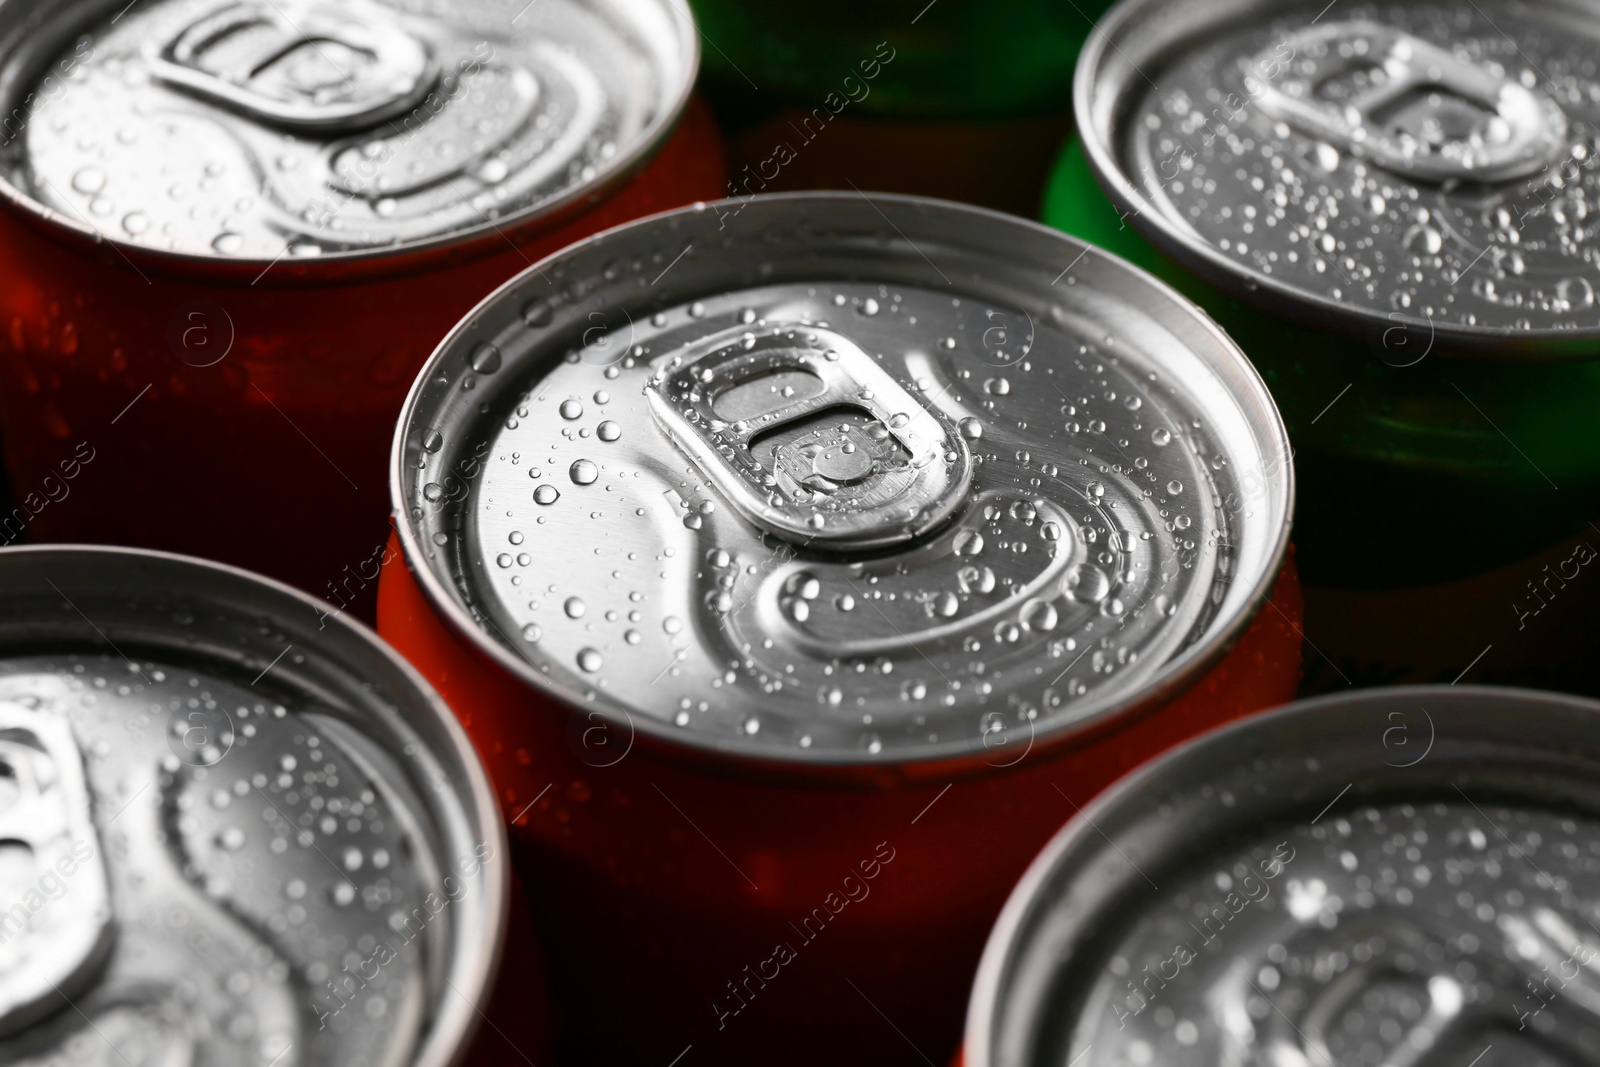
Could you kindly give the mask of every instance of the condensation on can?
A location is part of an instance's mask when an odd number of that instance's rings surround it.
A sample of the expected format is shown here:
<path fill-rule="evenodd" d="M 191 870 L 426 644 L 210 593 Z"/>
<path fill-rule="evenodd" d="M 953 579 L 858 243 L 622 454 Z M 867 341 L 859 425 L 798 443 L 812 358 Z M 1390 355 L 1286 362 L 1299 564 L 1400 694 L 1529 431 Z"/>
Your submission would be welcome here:
<path fill-rule="evenodd" d="M 1084 49 L 1075 82 L 1076 121 L 1091 163 L 1126 221 L 1199 276 L 1253 305 L 1385 344 L 1396 361 L 1434 348 L 1505 358 L 1555 359 L 1593 356 L 1600 329 L 1599 281 L 1587 222 L 1600 192 L 1594 129 L 1600 115 L 1591 58 L 1597 41 L 1591 22 L 1575 22 L 1567 4 L 1360 4 L 1323 13 L 1320 5 L 1221 0 L 1174 9 L 1146 0 L 1125 0 L 1102 21 Z"/>
<path fill-rule="evenodd" d="M 445 1067 L 479 1022 L 472 1003 L 485 993 L 499 955 L 506 903 L 505 836 L 484 774 L 460 726 L 415 673 L 366 631 L 327 616 L 311 599 L 237 571 L 176 556 L 113 549 L 27 548 L 8 550 L 0 566 L 8 596 L 0 620 L 0 825 L 0 1059 L 14 1064 L 105 1063 L 106 1049 L 147 1062 Z"/>
<path fill-rule="evenodd" d="M 1568 696 L 1512 689 L 1415 687 L 1310 700 L 1220 729 L 1184 745 L 1116 785 L 1062 830 L 1023 878 L 991 936 L 972 997 L 963 1060 L 967 1067 L 1055 1063 L 1382 1062 L 1592 1062 L 1600 1050 L 1593 971 L 1600 945 L 1592 920 L 1600 890 L 1600 792 L 1596 790 L 1598 703 Z"/>
<path fill-rule="evenodd" d="M 506 668 L 571 703 L 628 720 L 663 743 L 791 764 L 872 764 L 981 756 L 1004 736 L 1048 739 L 1081 732 L 1174 685 L 1222 647 L 1254 610 L 1283 560 L 1291 486 L 1283 429 L 1260 381 L 1221 333 L 1143 275 L 1039 227 L 932 201 L 813 195 L 717 204 L 623 229 L 553 260 L 493 295 L 447 340 L 418 380 L 395 441 L 395 505 L 408 555 L 437 607 Z"/>
<path fill-rule="evenodd" d="M 445 9 L 413 2 L 167 0 L 92 17 L 84 12 L 7 14 L 12 23 L 30 16 L 37 24 L 4 61 L 13 99 L 0 160 L 0 188 L 23 209 L 93 238 L 179 260 L 268 262 L 372 256 L 400 249 L 504 240 L 499 231 L 579 208 L 637 167 L 672 129 L 687 100 L 698 61 L 698 43 L 687 7 L 675 0 L 625 5 L 592 5 L 556 0 L 523 6 L 486 0 Z"/>

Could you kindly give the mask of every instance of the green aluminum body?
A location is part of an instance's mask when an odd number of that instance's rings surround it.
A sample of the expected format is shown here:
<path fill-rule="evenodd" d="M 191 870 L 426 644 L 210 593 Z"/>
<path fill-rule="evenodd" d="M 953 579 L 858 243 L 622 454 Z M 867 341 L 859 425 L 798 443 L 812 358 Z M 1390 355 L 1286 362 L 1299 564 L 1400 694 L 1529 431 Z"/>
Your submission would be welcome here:
<path fill-rule="evenodd" d="M 1304 325 L 1235 299 L 1180 267 L 1137 232 L 1098 184 L 1076 136 L 1065 147 L 1047 183 L 1042 220 L 1148 269 L 1195 301 L 1235 339 L 1264 376 L 1289 429 L 1300 487 L 1295 518 L 1296 557 L 1308 584 L 1354 589 L 1406 588 L 1454 581 L 1525 559 L 1574 535 L 1600 516 L 1600 435 L 1594 431 L 1600 404 L 1600 354 L 1594 341 L 1578 342 L 1570 360 L 1530 359 L 1508 347 L 1504 357 L 1459 354 L 1414 332 L 1376 330 L 1353 319 L 1349 332 Z"/>
<path fill-rule="evenodd" d="M 853 98 L 861 116 L 926 121 L 974 121 L 1009 119 L 1063 111 L 1068 107 L 1076 57 L 1096 18 L 1110 6 L 1110 0 L 1078 0 L 1078 4 L 1023 0 L 999 4 L 968 0 L 806 0 L 790 3 L 749 3 L 744 0 L 691 0 L 705 40 L 701 82 L 723 109 L 735 97 L 744 107 L 821 106 L 828 94 Z M 882 71 L 860 67 L 876 60 Z"/>

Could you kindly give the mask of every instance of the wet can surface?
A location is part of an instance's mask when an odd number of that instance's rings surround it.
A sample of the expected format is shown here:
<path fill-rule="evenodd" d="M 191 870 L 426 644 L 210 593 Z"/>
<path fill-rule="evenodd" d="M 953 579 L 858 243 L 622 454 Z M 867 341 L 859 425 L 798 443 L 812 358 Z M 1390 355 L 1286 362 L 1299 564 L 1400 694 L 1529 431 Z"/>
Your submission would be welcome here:
<path fill-rule="evenodd" d="M 898 197 L 814 194 L 719 202 L 622 227 L 554 256 L 485 300 L 442 345 L 417 381 L 394 443 L 394 500 L 403 551 L 382 576 L 379 629 L 442 690 L 486 758 L 514 839 L 544 874 L 537 886 L 573 1018 L 572 1052 L 590 1062 L 666 1062 L 689 1047 L 701 1062 L 814 1062 L 843 1048 L 892 1063 L 950 1054 L 980 941 L 1014 879 L 1050 832 L 1116 774 L 1199 729 L 1288 698 L 1299 676 L 1298 588 L 1285 552 L 1292 488 L 1284 435 L 1263 385 L 1225 336 L 1174 293 L 1122 262 L 1030 222 L 952 204 Z M 603 1026 L 620 1005 L 636 1026 Z"/>
<path fill-rule="evenodd" d="M 1600 1058 L 1600 1005 L 1594 976 L 1600 945 L 1593 918 L 1600 899 L 1599 703 L 1570 696 L 1486 687 L 1400 687 L 1310 700 L 1212 732 L 1153 762 L 1102 795 L 1051 842 L 1018 886 L 988 944 L 972 999 L 962 1059 L 970 1067 L 1051 1063 L 1112 1064 L 1579 1064 Z"/>
<path fill-rule="evenodd" d="M 1596 601 L 1575 562 L 1546 590 L 1544 566 L 1592 552 L 1600 454 L 1585 428 L 1600 391 L 1600 280 L 1591 217 L 1600 183 L 1596 151 L 1595 8 L 1581 4 L 1364 4 L 1319 16 L 1322 5 L 1225 2 L 1181 6 L 1129 1 L 1111 11 L 1084 52 L 1075 88 L 1080 138 L 1064 152 L 1045 202 L 1045 220 L 1145 264 L 1207 308 L 1261 369 L 1288 423 L 1301 481 L 1296 539 L 1313 609 L 1310 638 L 1328 657 L 1316 667 L 1326 685 L 1455 679 L 1490 644 L 1472 677 L 1592 688 L 1596 678 L 1582 660 L 1527 621 L 1552 599 Z M 1465 533 L 1473 501 L 1489 501 L 1507 520 L 1488 538 Z M 1396 639 L 1374 647 L 1359 620 L 1375 616 L 1410 620 Z M 1462 600 L 1480 605 L 1443 626 L 1428 605 Z M 1490 592 L 1466 596 L 1469 578 Z"/>
<path fill-rule="evenodd" d="M 720 191 L 720 144 L 702 108 L 688 106 L 698 51 L 688 9 L 667 0 L 622 6 L 562 0 L 525 9 L 486 0 L 444 8 L 417 3 L 274 3 L 165 0 L 138 5 L 18 3 L 1 13 L 0 270 L 4 271 L 0 414 L 17 506 L 0 519 L 5 539 L 112 541 L 202 554 L 264 571 L 369 614 L 384 537 L 383 453 L 406 387 L 432 346 L 483 294 L 542 255 L 595 230 Z"/>
<path fill-rule="evenodd" d="M 447 1065 L 461 1063 L 502 948 L 507 891 L 504 831 L 482 768 L 450 711 L 407 665 L 363 628 L 340 621 L 324 624 L 316 601 L 243 572 L 167 554 L 78 547 L 9 549 L 0 559 L 6 601 L 0 614 L 0 958 L 0 1059 L 9 1064 Z"/>
<path fill-rule="evenodd" d="M 828 0 L 756 5 L 730 0 L 693 0 L 706 39 L 703 85 L 729 135 L 732 185 L 728 195 L 824 188 L 879 190 L 947 198 L 1033 215 L 1056 147 L 1069 128 L 1071 81 L 1077 53 L 1108 0 L 1066 4 L 1021 0 L 1000 7 L 971 0 L 871 0 L 867 4 Z"/>

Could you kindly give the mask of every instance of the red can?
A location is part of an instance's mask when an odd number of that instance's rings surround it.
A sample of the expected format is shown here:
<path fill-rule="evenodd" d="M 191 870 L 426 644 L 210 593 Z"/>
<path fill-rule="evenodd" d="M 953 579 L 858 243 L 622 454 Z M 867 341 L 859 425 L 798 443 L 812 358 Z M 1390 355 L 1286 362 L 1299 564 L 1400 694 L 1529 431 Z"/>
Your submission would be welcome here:
<path fill-rule="evenodd" d="M 1123 770 L 1207 727 L 1290 698 L 1300 673 L 1299 588 L 1287 551 L 1291 479 L 1283 427 L 1260 380 L 1228 338 L 1178 295 L 1124 262 L 1022 219 L 913 197 L 813 194 L 716 203 L 633 223 L 569 248 L 504 286 L 465 318 L 418 376 L 395 439 L 392 471 L 399 546 L 380 583 L 379 630 L 444 693 L 484 755 L 542 915 L 573 1063 L 688 1063 L 945 1062 L 958 1041 L 964 1000 L 986 934 L 1016 878 L 1055 829 Z"/>
<path fill-rule="evenodd" d="M 571 0 L 544 0 L 519 12 L 479 0 L 424 16 L 417 5 L 178 1 L 115 12 L 91 5 L 14 4 L 4 12 L 7 154 L 0 183 L 0 345 L 0 421 L 17 509 L 0 518 L 0 540 L 109 541 L 198 554 L 261 570 L 370 615 L 385 538 L 384 453 L 406 389 L 431 348 L 485 292 L 547 253 L 606 226 L 720 193 L 726 164 L 707 111 L 689 97 L 699 51 L 692 19 L 678 0 L 592 10 Z"/>

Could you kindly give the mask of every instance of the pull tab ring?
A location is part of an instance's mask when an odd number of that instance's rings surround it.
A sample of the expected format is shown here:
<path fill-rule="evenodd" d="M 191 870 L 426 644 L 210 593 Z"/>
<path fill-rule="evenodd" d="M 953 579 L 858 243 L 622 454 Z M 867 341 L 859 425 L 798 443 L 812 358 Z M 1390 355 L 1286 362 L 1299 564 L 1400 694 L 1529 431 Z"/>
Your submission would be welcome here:
<path fill-rule="evenodd" d="M 427 47 L 380 6 L 357 1 L 336 8 L 327 3 L 277 3 L 246 0 L 215 9 L 188 26 L 151 59 L 155 76 L 171 86 L 267 125 L 322 134 L 350 133 L 400 115 L 419 104 L 436 83 L 440 72 Z"/>

